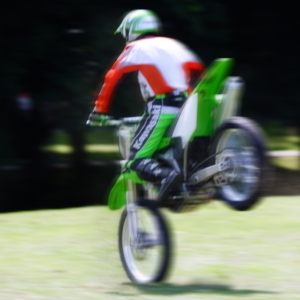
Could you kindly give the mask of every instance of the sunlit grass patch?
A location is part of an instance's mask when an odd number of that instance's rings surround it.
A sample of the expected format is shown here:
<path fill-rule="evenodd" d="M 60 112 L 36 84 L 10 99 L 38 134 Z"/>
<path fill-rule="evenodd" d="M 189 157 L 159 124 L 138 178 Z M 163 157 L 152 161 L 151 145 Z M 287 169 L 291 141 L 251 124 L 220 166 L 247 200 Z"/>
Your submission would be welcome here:
<path fill-rule="evenodd" d="M 84 148 L 86 152 L 118 152 L 118 147 L 117 145 L 109 144 L 96 144 L 92 145 L 85 145 Z M 44 151 L 49 151 L 64 154 L 68 154 L 73 152 L 73 147 L 68 145 L 48 145 L 50 146 L 45 146 L 41 148 Z"/>
<path fill-rule="evenodd" d="M 289 157 L 273 157 L 272 160 L 272 164 L 275 166 L 295 171 L 300 171 L 300 157 L 298 156 L 291 156 Z M 300 183 L 300 179 L 299 177 L 299 181 Z"/>
<path fill-rule="evenodd" d="M 18 300 L 22 299 L 70 299 L 74 300 L 91 299 L 144 299 L 149 300 L 162 299 L 196 299 L 215 300 L 224 299 L 237 300 L 245 297 L 254 300 L 288 300 L 299 299 L 300 257 L 299 253 L 300 245 L 300 208 L 299 204 L 300 196 L 292 197 L 272 197 L 264 198 L 262 203 L 253 210 L 246 212 L 237 212 L 230 209 L 217 200 L 193 212 L 178 214 L 163 210 L 171 226 L 174 248 L 174 265 L 169 278 L 164 283 L 138 286 L 131 283 L 122 267 L 119 257 L 117 239 L 118 224 L 121 211 L 110 211 L 104 206 L 96 206 L 77 208 L 0 214 L 1 273 L 0 286 L 0 299 Z"/>
<path fill-rule="evenodd" d="M 108 144 L 95 144 L 93 145 L 86 145 L 85 147 L 85 151 L 90 152 L 119 152 L 118 145 Z"/>
<path fill-rule="evenodd" d="M 300 150 L 299 148 L 300 142 L 300 137 L 297 132 L 296 128 L 291 128 L 282 126 L 281 124 L 275 124 L 277 123 L 273 124 L 268 124 L 263 126 L 269 149 L 270 150 Z"/>
<path fill-rule="evenodd" d="M 41 147 L 41 150 L 46 151 L 57 153 L 64 154 L 69 154 L 73 152 L 73 147 L 72 147 L 68 145 L 47 145 L 49 146 L 45 146 Z"/>
<path fill-rule="evenodd" d="M 171 226 L 174 245 L 174 263 L 172 271 L 166 282 L 142 286 L 133 285 L 126 276 L 121 264 L 118 251 L 117 236 L 118 225 L 121 211 L 109 211 L 107 207 L 98 206 L 79 208 L 0 214 L 0 221 L 1 266 L 0 287 L 0 299 L 18 300 L 23 299 L 101 299 L 105 300 L 116 299 L 159 299 L 171 296 L 179 300 L 192 299 L 218 300 L 223 299 L 237 300 L 245 297 L 254 300 L 275 300 L 298 299 L 300 291 L 299 282 L 300 245 L 299 232 L 300 196 L 292 197 L 267 197 L 256 209 L 246 212 L 235 212 L 217 200 L 190 213 L 176 214 L 163 210 Z"/>

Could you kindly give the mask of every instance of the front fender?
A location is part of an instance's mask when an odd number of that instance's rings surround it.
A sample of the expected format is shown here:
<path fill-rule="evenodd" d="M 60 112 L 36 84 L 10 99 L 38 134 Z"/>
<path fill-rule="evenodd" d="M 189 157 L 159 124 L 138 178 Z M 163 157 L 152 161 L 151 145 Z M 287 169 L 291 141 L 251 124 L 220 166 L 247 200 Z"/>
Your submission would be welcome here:
<path fill-rule="evenodd" d="M 124 174 L 121 174 L 118 178 L 110 191 L 108 199 L 108 206 L 110 210 L 116 210 L 122 208 L 126 203 L 126 193 L 128 189 L 127 179 L 126 181 Z"/>
<path fill-rule="evenodd" d="M 109 209 L 114 210 L 116 210 L 122 208 L 126 203 L 126 197 L 128 189 L 128 180 L 130 180 L 134 182 L 139 184 L 143 184 L 147 182 L 141 180 L 138 176 L 135 171 L 130 170 L 130 171 L 122 173 L 117 179 L 112 188 L 110 191 L 108 198 L 108 205 Z"/>

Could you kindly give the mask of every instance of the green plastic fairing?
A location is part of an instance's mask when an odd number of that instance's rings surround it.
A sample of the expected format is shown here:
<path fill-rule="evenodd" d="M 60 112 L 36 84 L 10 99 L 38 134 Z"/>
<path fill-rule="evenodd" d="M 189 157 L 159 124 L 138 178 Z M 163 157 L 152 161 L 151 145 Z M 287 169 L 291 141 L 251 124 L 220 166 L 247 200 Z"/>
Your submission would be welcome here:
<path fill-rule="evenodd" d="M 192 93 L 193 94 L 197 93 L 198 97 L 198 112 L 197 127 L 191 139 L 197 136 L 211 136 L 214 130 L 213 127 L 213 116 L 212 118 L 213 111 L 217 104 L 216 95 L 221 91 L 225 81 L 233 66 L 234 60 L 230 58 L 224 58 L 215 60 L 208 68 L 204 76 Z"/>

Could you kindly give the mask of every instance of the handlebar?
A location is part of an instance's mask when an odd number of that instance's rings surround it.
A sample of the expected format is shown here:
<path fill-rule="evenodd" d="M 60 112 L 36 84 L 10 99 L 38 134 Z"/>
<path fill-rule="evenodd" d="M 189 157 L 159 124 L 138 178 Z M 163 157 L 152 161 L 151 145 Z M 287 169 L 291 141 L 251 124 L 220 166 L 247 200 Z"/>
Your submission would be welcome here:
<path fill-rule="evenodd" d="M 117 127 L 123 125 L 133 125 L 139 123 L 142 118 L 141 116 L 135 116 L 133 117 L 127 117 L 119 119 L 113 119 L 109 117 L 104 121 L 106 122 L 102 124 L 98 124 L 95 126 L 92 121 L 87 121 L 87 123 L 85 124 L 97 127 Z"/>
<path fill-rule="evenodd" d="M 119 150 L 121 154 L 124 159 L 128 159 L 129 158 L 130 148 L 130 144 L 138 125 L 142 118 L 141 116 L 128 117 L 122 118 L 118 120 L 112 118 L 108 116 L 106 116 L 106 118 L 102 124 L 96 123 L 91 122 L 93 121 L 88 120 L 86 124 L 95 127 L 103 129 L 107 129 L 115 127 L 117 127 L 117 131 Z"/>
<path fill-rule="evenodd" d="M 133 117 L 127 117 L 120 119 L 122 124 L 135 124 L 140 122 L 142 118 L 141 116 L 137 116 Z"/>

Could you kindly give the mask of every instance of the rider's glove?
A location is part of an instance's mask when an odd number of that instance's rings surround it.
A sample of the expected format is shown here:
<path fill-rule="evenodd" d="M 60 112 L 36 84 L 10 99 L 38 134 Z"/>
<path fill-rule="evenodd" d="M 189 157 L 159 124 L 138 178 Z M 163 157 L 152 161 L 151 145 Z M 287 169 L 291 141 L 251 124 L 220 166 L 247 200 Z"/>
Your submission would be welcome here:
<path fill-rule="evenodd" d="M 87 120 L 86 124 L 92 126 L 101 126 L 105 125 L 105 124 L 109 118 L 107 115 L 97 112 L 95 107 L 89 116 L 88 120 Z"/>

